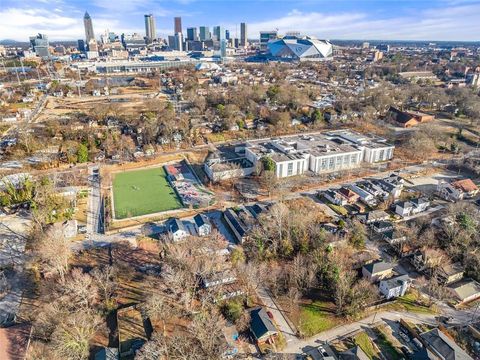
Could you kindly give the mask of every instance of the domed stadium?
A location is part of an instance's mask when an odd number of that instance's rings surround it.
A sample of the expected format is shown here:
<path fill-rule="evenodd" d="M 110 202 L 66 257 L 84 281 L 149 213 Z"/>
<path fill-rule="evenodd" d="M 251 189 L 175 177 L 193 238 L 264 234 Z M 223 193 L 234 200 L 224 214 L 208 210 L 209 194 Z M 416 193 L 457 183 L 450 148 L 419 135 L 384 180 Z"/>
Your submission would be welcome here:
<path fill-rule="evenodd" d="M 286 36 L 282 38 L 269 41 L 267 45 L 270 53 L 273 57 L 285 60 L 314 61 L 320 61 L 332 58 L 333 54 L 333 45 L 327 40 L 321 40 L 310 37 Z"/>

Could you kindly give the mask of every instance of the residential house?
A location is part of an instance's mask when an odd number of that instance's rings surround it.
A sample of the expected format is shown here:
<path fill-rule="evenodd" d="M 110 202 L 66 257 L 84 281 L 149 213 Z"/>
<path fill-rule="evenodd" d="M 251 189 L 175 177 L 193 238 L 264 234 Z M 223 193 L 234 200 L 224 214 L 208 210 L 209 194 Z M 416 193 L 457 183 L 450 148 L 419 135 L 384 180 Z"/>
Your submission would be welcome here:
<path fill-rule="evenodd" d="M 413 210 L 413 204 L 409 201 L 400 201 L 402 202 L 398 202 L 395 207 L 395 213 L 403 217 L 411 216 L 410 215 Z"/>
<path fill-rule="evenodd" d="M 206 236 L 210 234 L 212 230 L 212 226 L 210 221 L 208 217 L 206 215 L 202 214 L 198 214 L 192 219 L 194 219 L 195 227 L 198 234 L 200 237 Z"/>
<path fill-rule="evenodd" d="M 410 280 L 407 274 L 383 280 L 381 280 L 379 285 L 379 289 L 382 295 L 383 295 L 388 299 L 396 298 L 402 296 L 404 296 L 409 287 L 410 283 Z"/>
<path fill-rule="evenodd" d="M 230 208 L 224 211 L 223 215 L 225 220 L 229 226 L 232 232 L 236 239 L 239 243 L 243 243 L 249 231 L 253 226 L 256 221 L 255 217 L 253 216 L 251 212 L 247 210 L 244 206 L 240 206 L 234 209 Z"/>
<path fill-rule="evenodd" d="M 354 184 L 350 185 L 349 184 L 349 188 L 359 196 L 360 200 L 367 204 L 368 205 L 374 205 L 376 204 L 376 200 L 374 196 L 374 195 L 367 191 Z"/>
<path fill-rule="evenodd" d="M 346 205 L 348 202 L 347 198 L 346 198 L 338 191 L 330 189 L 320 193 L 327 199 L 327 200 L 336 205 Z"/>
<path fill-rule="evenodd" d="M 338 193 L 346 199 L 347 203 L 352 204 L 358 201 L 360 197 L 357 193 L 346 187 L 341 187 L 338 191 Z"/>
<path fill-rule="evenodd" d="M 426 211 L 430 204 L 429 200 L 425 198 L 420 198 L 416 199 L 413 199 L 409 201 L 403 201 L 397 203 L 395 209 L 395 213 L 403 217 L 407 217 L 416 214 Z"/>
<path fill-rule="evenodd" d="M 437 250 L 429 248 L 418 250 L 414 253 L 412 259 L 411 257 L 411 262 L 415 269 L 420 272 L 423 272 L 429 269 L 438 261 L 439 255 Z"/>
<path fill-rule="evenodd" d="M 230 270 L 227 269 L 227 270 L 215 272 L 208 275 L 202 276 L 202 283 L 205 288 L 209 288 L 227 284 L 230 284 L 236 281 L 236 277 L 234 273 Z"/>
<path fill-rule="evenodd" d="M 418 198 L 410 200 L 413 205 L 413 214 L 415 214 L 423 212 L 427 210 L 430 205 L 430 201 L 426 198 L 420 197 L 422 198 Z"/>
<path fill-rule="evenodd" d="M 278 331 L 272 321 L 269 317 L 264 307 L 257 307 L 259 308 L 252 309 L 250 313 L 250 329 L 255 338 L 258 344 L 262 344 L 266 343 L 271 344 L 275 343 L 276 339 L 278 335 Z"/>
<path fill-rule="evenodd" d="M 428 122 L 434 120 L 434 116 L 424 113 L 416 111 L 409 110 L 407 111 L 403 111 L 391 106 L 386 117 L 396 122 L 401 126 L 405 128 L 413 127 L 421 123 Z"/>
<path fill-rule="evenodd" d="M 442 283 L 446 285 L 451 284 L 462 279 L 464 275 L 464 269 L 462 265 L 458 262 L 453 264 L 449 263 L 441 266 L 437 275 L 438 280 Z"/>
<path fill-rule="evenodd" d="M 375 222 L 384 221 L 390 219 L 390 215 L 384 211 L 382 210 L 372 210 L 374 211 L 370 211 L 367 213 L 358 215 L 358 216 L 360 220 L 361 221 L 366 224 L 371 224 Z"/>
<path fill-rule="evenodd" d="M 470 179 L 463 179 L 451 183 L 441 182 L 438 185 L 437 189 L 439 196 L 449 201 L 456 201 L 471 198 L 477 195 L 479 191 L 479 189 L 475 183 Z"/>
<path fill-rule="evenodd" d="M 379 186 L 385 191 L 395 198 L 399 198 L 403 189 L 404 185 L 404 179 L 396 175 L 392 175 L 388 177 L 383 179 L 373 179 L 372 182 L 377 185 Z"/>
<path fill-rule="evenodd" d="M 458 305 L 467 303 L 475 300 L 480 298 L 480 285 L 476 280 L 465 279 L 452 284 L 449 287 L 449 289 L 459 302 Z"/>
<path fill-rule="evenodd" d="M 340 353 L 339 355 L 339 359 L 342 360 L 370 360 L 370 357 L 362 350 L 360 346 L 356 346 L 352 348 Z"/>
<path fill-rule="evenodd" d="M 384 232 L 382 235 L 383 240 L 393 246 L 406 241 L 407 239 L 405 235 L 395 229 L 392 229 L 392 230 Z"/>
<path fill-rule="evenodd" d="M 181 220 L 176 218 L 174 218 L 169 221 L 168 226 L 168 231 L 171 237 L 174 242 L 183 240 L 189 236 L 190 234 Z"/>
<path fill-rule="evenodd" d="M 214 289 L 216 296 L 215 301 L 221 301 L 233 298 L 244 294 L 244 292 L 241 288 L 236 282 L 237 278 L 233 271 L 226 269 L 227 270 L 218 271 L 210 273 L 201 277 L 201 281 L 204 289 L 210 290 Z"/>
<path fill-rule="evenodd" d="M 379 234 L 383 234 L 387 232 L 392 231 L 394 228 L 393 222 L 381 220 L 380 221 L 376 221 L 370 224 L 370 226 L 375 233 Z"/>
<path fill-rule="evenodd" d="M 425 347 L 435 356 L 432 357 L 436 359 L 455 360 L 474 360 L 463 349 L 459 347 L 453 339 L 445 334 L 440 330 L 440 329 L 436 328 L 429 331 L 420 334 L 420 340 Z"/>
<path fill-rule="evenodd" d="M 389 263 L 382 261 L 378 261 L 373 263 L 368 264 L 362 267 L 362 276 L 371 282 L 376 282 L 383 279 L 390 277 L 393 273 L 393 265 Z"/>
<path fill-rule="evenodd" d="M 384 199 L 388 198 L 389 194 L 388 192 L 387 192 L 381 187 L 377 185 L 373 182 L 369 180 L 364 180 L 366 181 L 361 181 L 356 183 L 357 186 L 367 191 L 373 195 L 378 198 Z"/>

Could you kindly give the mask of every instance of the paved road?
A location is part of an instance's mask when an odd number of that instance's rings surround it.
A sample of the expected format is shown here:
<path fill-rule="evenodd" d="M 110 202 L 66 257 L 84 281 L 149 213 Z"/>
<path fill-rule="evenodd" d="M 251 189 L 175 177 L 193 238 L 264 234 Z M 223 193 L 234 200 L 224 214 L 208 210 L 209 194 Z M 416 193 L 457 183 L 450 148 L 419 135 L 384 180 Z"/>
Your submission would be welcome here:
<path fill-rule="evenodd" d="M 264 304 L 267 310 L 271 312 L 279 330 L 283 333 L 286 339 L 287 344 L 294 343 L 298 342 L 298 338 L 296 337 L 295 333 L 290 326 L 284 316 L 282 312 L 280 311 L 267 290 L 264 288 L 260 288 L 256 291 L 260 299 Z"/>
<path fill-rule="evenodd" d="M 100 189 L 100 178 L 98 174 L 99 167 L 95 165 L 88 168 L 88 173 L 90 184 L 90 189 L 88 197 L 87 206 L 87 234 L 97 234 L 103 232 L 103 224 L 101 210 L 102 206 L 101 201 L 102 201 Z"/>
<path fill-rule="evenodd" d="M 424 323 L 436 324 L 434 315 L 414 313 L 390 311 L 382 311 L 384 312 L 379 312 L 359 321 L 352 323 L 338 326 L 334 328 L 321 333 L 313 337 L 303 340 L 299 340 L 293 341 L 287 344 L 286 348 L 281 351 L 283 353 L 293 353 L 300 354 L 304 352 L 306 348 L 318 346 L 320 344 L 324 342 L 328 342 L 366 327 L 370 327 L 372 324 L 387 320 L 394 321 L 398 321 L 402 318 L 415 323 L 423 322 Z"/>

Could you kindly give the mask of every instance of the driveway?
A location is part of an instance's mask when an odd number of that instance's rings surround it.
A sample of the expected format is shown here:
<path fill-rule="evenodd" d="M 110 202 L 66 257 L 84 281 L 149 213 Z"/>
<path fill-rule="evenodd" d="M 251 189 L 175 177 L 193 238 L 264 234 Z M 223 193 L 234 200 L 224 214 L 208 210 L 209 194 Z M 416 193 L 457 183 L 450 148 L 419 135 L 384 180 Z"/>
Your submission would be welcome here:
<path fill-rule="evenodd" d="M 90 234 L 100 233 L 103 232 L 103 224 L 101 216 L 101 208 L 102 206 L 101 201 L 102 201 L 100 189 L 100 178 L 98 174 L 99 168 L 97 165 L 89 167 L 88 172 L 89 179 L 90 183 L 90 189 L 88 197 L 87 206 L 87 233 Z"/>
<path fill-rule="evenodd" d="M 288 323 L 286 319 L 273 300 L 266 288 L 260 288 L 257 290 L 257 294 L 264 305 L 267 311 L 271 312 L 278 329 L 282 332 L 285 337 L 287 344 L 294 343 L 298 342 L 298 338 L 296 337 L 295 333 Z"/>

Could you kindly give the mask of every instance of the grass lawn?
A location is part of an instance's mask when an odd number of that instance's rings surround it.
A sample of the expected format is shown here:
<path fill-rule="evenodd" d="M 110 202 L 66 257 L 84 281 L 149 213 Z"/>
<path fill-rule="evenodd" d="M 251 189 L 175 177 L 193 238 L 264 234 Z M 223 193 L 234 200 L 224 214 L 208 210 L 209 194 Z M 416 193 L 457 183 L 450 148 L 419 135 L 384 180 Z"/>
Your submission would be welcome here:
<path fill-rule="evenodd" d="M 346 216 L 348 215 L 348 212 L 346 208 L 342 206 L 333 204 L 328 204 L 328 205 L 332 210 L 341 215 Z"/>
<path fill-rule="evenodd" d="M 372 341 L 368 335 L 364 332 L 362 332 L 355 336 L 354 340 L 357 345 L 362 349 L 369 358 L 370 359 L 377 359 L 379 358 L 378 353 Z"/>
<path fill-rule="evenodd" d="M 341 324 L 341 320 L 332 313 L 332 303 L 321 301 L 314 301 L 310 304 L 300 304 L 300 311 L 298 327 L 305 336 L 311 336 L 335 327 Z"/>
<path fill-rule="evenodd" d="M 405 311 L 428 314 L 435 314 L 436 310 L 433 306 L 429 307 L 425 305 L 419 297 L 416 292 L 412 291 L 401 297 L 399 297 L 396 302 L 389 306 L 395 310 Z"/>
<path fill-rule="evenodd" d="M 157 168 L 129 171 L 115 174 L 113 181 L 113 190 L 115 218 L 120 219 L 171 210 L 181 208 L 182 205 L 174 190 L 169 184 L 166 178 L 166 173 L 162 167 Z"/>
<path fill-rule="evenodd" d="M 396 360 L 402 359 L 404 357 L 402 353 L 399 352 L 392 342 L 389 336 L 382 327 L 380 327 L 374 330 L 377 334 L 377 338 L 375 342 L 387 359 Z"/>

